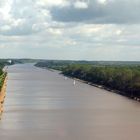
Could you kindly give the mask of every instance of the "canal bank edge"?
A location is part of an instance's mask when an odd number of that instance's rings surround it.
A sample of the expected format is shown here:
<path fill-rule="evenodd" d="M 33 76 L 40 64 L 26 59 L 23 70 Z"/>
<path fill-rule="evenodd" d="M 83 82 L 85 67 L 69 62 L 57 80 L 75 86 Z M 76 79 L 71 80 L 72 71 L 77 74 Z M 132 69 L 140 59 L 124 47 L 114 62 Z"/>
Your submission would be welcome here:
<path fill-rule="evenodd" d="M 140 102 L 140 98 L 139 97 L 131 96 L 127 96 L 125 92 L 118 90 L 107 87 L 103 85 L 100 85 L 95 83 L 80 79 L 81 78 L 76 78 L 75 76 L 71 76 L 63 73 L 62 70 L 60 70 L 53 68 L 47 67 L 43 66 L 45 67 L 35 65 L 35 66 L 40 68 L 49 70 L 53 72 L 54 71 L 59 71 L 59 74 L 63 75 L 75 80 L 79 81 L 83 83 L 85 83 L 92 86 L 102 89 L 106 90 L 107 91 L 121 95 L 130 99 L 136 100 L 136 101 Z"/>
<path fill-rule="evenodd" d="M 132 97 L 126 96 L 124 92 L 118 90 L 112 89 L 103 85 L 96 84 L 91 82 L 76 78 L 77 77 L 74 77 L 67 75 L 61 73 L 61 70 L 60 73 L 58 74 L 60 74 L 74 80 L 87 84 L 91 86 L 98 87 L 96 88 L 102 89 L 108 91 L 112 93 L 118 94 L 122 96 L 126 97 L 130 99 L 136 100 L 136 101 L 140 102 L 140 98 L 136 97 Z"/>
<path fill-rule="evenodd" d="M 0 116 L 3 112 L 3 108 L 4 102 L 6 95 L 6 91 L 7 81 L 7 77 L 8 79 L 7 74 L 4 80 L 3 85 L 0 92 Z"/>

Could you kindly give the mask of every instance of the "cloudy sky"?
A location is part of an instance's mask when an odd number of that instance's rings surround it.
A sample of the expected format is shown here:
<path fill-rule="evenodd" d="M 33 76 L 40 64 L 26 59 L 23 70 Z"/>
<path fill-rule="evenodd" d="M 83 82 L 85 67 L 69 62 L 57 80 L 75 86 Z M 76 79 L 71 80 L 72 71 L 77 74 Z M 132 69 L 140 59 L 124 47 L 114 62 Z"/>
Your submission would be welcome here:
<path fill-rule="evenodd" d="M 0 58 L 16 58 L 34 58 L 57 59 L 96 60 L 140 60 L 140 0 L 72 0 L 0 0 Z"/>

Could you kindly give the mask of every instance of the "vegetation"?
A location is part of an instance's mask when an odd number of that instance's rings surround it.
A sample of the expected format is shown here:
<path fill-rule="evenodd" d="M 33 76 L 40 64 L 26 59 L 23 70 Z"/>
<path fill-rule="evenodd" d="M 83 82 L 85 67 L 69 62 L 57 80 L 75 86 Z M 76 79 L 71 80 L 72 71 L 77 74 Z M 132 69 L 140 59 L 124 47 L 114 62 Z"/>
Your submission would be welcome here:
<path fill-rule="evenodd" d="M 7 74 L 6 72 L 2 72 L 4 71 L 2 70 L 5 65 L 21 64 L 24 63 L 35 63 L 41 60 L 31 59 L 0 59 L 0 91 L 3 85 L 3 83 Z"/>
<path fill-rule="evenodd" d="M 3 85 L 5 78 L 7 74 L 6 72 L 2 72 L 4 71 L 2 70 L 5 65 L 6 65 L 10 63 L 6 60 L 0 60 L 0 92 Z"/>
<path fill-rule="evenodd" d="M 69 65 L 76 64 L 95 64 L 91 61 L 77 61 L 63 60 L 46 60 L 39 62 L 35 64 L 35 66 L 45 68 L 49 68 L 59 70 L 63 70 L 61 69 Z"/>
<path fill-rule="evenodd" d="M 4 73 L 0 75 L 0 92 L 1 90 L 1 89 L 3 85 L 5 78 L 7 74 L 6 72 L 2 72 Z"/>
<path fill-rule="evenodd" d="M 133 98 L 138 97 L 136 98 L 140 98 L 140 67 L 139 62 L 114 62 L 111 64 L 106 62 L 101 64 L 102 63 L 96 63 L 85 61 L 81 63 L 81 61 L 73 61 L 75 62 L 69 61 L 43 61 L 45 62 L 40 62 L 36 64 L 36 66 L 61 70 L 63 74 L 69 76 L 84 80 L 85 81 L 96 84 L 104 86 L 109 88 L 112 90 L 116 90 L 120 91 L 120 93 L 126 96 Z"/>
<path fill-rule="evenodd" d="M 13 64 L 17 64 L 30 63 L 36 63 L 41 60 L 33 59 L 12 59 Z"/>
<path fill-rule="evenodd" d="M 62 72 L 63 74 L 78 78 L 86 81 L 101 85 L 108 87 L 111 89 L 119 90 L 120 91 L 125 95 L 131 97 L 136 97 L 140 98 L 140 68 L 139 66 L 135 67 L 117 67 L 111 66 L 99 67 L 83 65 L 72 65 L 65 67 Z"/>

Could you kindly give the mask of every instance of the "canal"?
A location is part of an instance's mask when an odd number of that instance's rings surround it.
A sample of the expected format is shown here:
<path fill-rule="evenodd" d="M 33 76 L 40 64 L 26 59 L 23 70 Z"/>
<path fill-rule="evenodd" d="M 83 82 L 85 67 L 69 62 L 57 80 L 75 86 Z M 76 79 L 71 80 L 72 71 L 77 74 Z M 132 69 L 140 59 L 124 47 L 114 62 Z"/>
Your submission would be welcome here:
<path fill-rule="evenodd" d="M 77 81 L 73 85 L 73 80 L 68 78 L 67 79 L 56 71 L 52 71 L 38 68 L 33 66 L 33 64 L 18 64 L 9 67 L 8 70 L 7 93 L 4 106 L 4 112 L 1 119 L 0 124 L 0 139 L 3 140 L 138 140 L 140 136 L 140 103 L 119 95 Z"/>

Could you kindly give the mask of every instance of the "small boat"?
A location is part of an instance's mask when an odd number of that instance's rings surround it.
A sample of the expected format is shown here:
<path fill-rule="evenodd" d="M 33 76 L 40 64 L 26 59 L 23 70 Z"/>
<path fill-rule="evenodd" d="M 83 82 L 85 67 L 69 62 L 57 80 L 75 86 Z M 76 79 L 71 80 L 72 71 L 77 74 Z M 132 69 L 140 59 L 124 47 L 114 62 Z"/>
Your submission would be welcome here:
<path fill-rule="evenodd" d="M 65 77 L 65 80 L 67 80 L 67 77 Z"/>
<path fill-rule="evenodd" d="M 75 79 L 73 82 L 73 85 L 77 84 L 76 83 Z"/>

